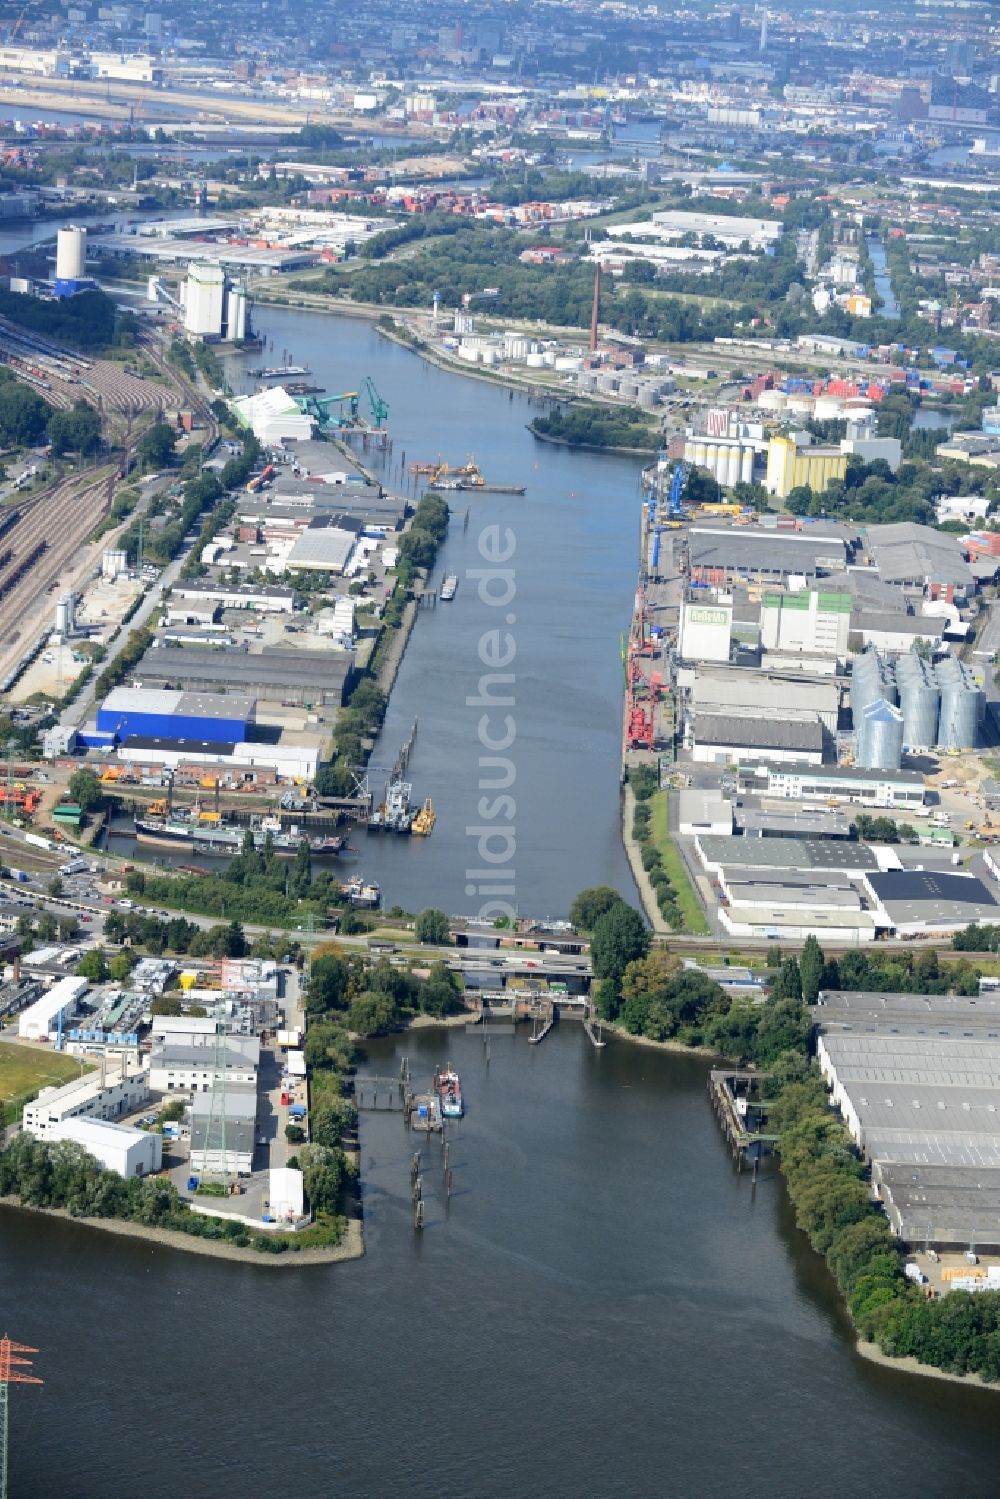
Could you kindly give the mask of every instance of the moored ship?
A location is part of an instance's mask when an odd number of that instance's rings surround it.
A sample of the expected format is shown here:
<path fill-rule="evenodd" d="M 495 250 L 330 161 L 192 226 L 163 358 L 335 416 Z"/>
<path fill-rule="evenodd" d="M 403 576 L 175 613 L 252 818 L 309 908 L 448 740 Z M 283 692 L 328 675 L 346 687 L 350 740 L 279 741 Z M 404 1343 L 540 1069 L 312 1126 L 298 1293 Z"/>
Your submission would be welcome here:
<path fill-rule="evenodd" d="M 301 843 L 306 842 L 312 857 L 336 857 L 345 848 L 345 839 L 337 836 L 309 834 L 295 825 L 283 829 L 279 818 L 265 816 L 245 827 L 220 821 L 205 821 L 176 812 L 170 816 L 134 818 L 136 841 L 174 845 L 214 854 L 235 856 L 241 852 L 247 831 L 252 833 L 255 850 L 264 852 L 268 844 L 279 857 L 295 857 Z"/>
<path fill-rule="evenodd" d="M 459 1075 L 450 1066 L 435 1073 L 434 1086 L 440 1102 L 441 1113 L 444 1118 L 461 1118 L 464 1113 L 464 1102 Z"/>

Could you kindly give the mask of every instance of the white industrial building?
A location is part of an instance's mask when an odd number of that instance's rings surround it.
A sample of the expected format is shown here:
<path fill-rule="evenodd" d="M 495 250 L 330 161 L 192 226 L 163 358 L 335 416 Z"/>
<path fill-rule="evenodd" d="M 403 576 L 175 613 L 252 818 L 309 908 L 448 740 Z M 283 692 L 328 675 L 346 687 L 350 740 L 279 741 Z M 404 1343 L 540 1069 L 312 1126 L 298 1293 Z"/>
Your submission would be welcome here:
<path fill-rule="evenodd" d="M 184 307 L 184 326 L 187 333 L 199 338 L 219 338 L 222 332 L 225 298 L 225 273 L 219 264 L 194 263 L 189 268 L 182 296 Z"/>
<path fill-rule="evenodd" d="M 633 239 L 653 238 L 665 242 L 679 239 L 688 234 L 693 234 L 701 238 L 710 237 L 730 249 L 737 249 L 746 241 L 753 251 L 767 250 L 782 236 L 784 226 L 780 220 L 770 220 L 672 209 L 653 212 L 651 219 L 609 227 L 608 231 L 612 238 L 628 236 Z"/>
<path fill-rule="evenodd" d="M 69 1118 L 52 1128 L 47 1138 L 53 1142 L 69 1142 L 80 1146 L 91 1155 L 106 1169 L 126 1178 L 146 1176 L 160 1171 L 162 1163 L 162 1138 L 159 1132 L 140 1130 L 92 1118 Z"/>
<path fill-rule="evenodd" d="M 59 1087 L 44 1088 L 35 1100 L 25 1105 L 22 1114 L 22 1125 L 25 1131 L 41 1139 L 55 1138 L 50 1131 L 71 1118 L 88 1118 L 110 1121 L 132 1112 L 141 1106 L 149 1096 L 149 1074 L 142 1068 L 129 1069 L 127 1060 L 124 1056 L 110 1067 L 84 1074 Z"/>
<path fill-rule="evenodd" d="M 303 1173 L 295 1168 L 272 1168 L 269 1172 L 269 1200 L 271 1216 L 279 1222 L 296 1222 L 304 1216 L 304 1182 Z"/>
<path fill-rule="evenodd" d="M 733 803 L 716 790 L 689 788 L 679 791 L 679 815 L 678 828 L 681 835 L 694 836 L 701 834 L 726 836 L 733 833 Z"/>
<path fill-rule="evenodd" d="M 687 600 L 682 603 L 678 644 L 678 654 L 682 660 L 693 662 L 710 661 L 728 663 L 730 658 L 733 618 L 733 599 L 731 595 L 720 593 L 714 602 Z"/>
<path fill-rule="evenodd" d="M 810 935 L 816 936 L 820 942 L 837 942 L 853 946 L 874 941 L 876 936 L 876 926 L 869 912 L 861 911 L 825 912 L 813 908 L 780 906 L 769 910 L 759 907 L 752 909 L 719 907 L 719 922 L 730 936 L 738 938 L 757 938 L 777 942 L 802 943 Z"/>
<path fill-rule="evenodd" d="M 689 724 L 685 741 L 695 762 L 711 764 L 735 764 L 765 756 L 774 761 L 790 761 L 798 765 L 820 766 L 823 758 L 824 737 L 822 724 L 817 717 L 811 721 L 796 717 L 780 719 L 770 715 L 762 718 L 722 713 L 696 713 Z"/>
<path fill-rule="evenodd" d="M 78 1003 L 89 987 L 86 980 L 73 976 L 68 976 L 57 983 L 20 1014 L 18 1021 L 18 1035 L 24 1039 L 44 1041 L 57 1034 L 60 1021 L 64 1024 L 76 1014 Z"/>
<path fill-rule="evenodd" d="M 251 428 L 260 442 L 267 446 L 278 446 L 286 440 L 308 440 L 312 438 L 315 425 L 313 418 L 301 410 L 291 395 L 281 385 L 259 390 L 256 394 L 237 398 L 229 403 L 240 424 Z"/>
<path fill-rule="evenodd" d="M 765 650 L 834 657 L 841 660 L 846 659 L 851 622 L 852 597 L 847 593 L 817 589 L 804 589 L 796 591 L 764 594 L 761 605 L 761 643 Z"/>
<path fill-rule="evenodd" d="M 149 1088 L 155 1093 L 204 1093 L 210 1091 L 216 1078 L 216 1057 L 214 1033 L 193 1044 L 182 1044 L 169 1040 L 154 1046 L 150 1058 Z M 255 1086 L 259 1061 L 260 1043 L 257 1037 L 226 1036 L 223 1062 L 226 1086 Z"/>
<path fill-rule="evenodd" d="M 748 761 L 740 769 L 740 789 L 793 801 L 815 801 L 859 804 L 871 808 L 900 811 L 920 808 L 925 804 L 926 792 L 922 775 L 916 771 L 868 769 L 857 767 L 830 766 L 812 769 L 802 765 L 773 763 L 763 757 L 758 761 Z"/>

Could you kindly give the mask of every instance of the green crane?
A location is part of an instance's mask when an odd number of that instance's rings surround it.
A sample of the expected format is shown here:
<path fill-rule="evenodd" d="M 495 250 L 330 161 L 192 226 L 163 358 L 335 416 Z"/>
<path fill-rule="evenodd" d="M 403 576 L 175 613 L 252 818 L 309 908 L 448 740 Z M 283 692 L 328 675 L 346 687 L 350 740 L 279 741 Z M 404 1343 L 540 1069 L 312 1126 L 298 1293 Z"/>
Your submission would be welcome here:
<path fill-rule="evenodd" d="M 385 423 L 388 417 L 389 409 L 388 405 L 379 394 L 370 376 L 364 379 L 363 388 L 369 404 L 373 421 L 376 428 L 381 428 Z"/>

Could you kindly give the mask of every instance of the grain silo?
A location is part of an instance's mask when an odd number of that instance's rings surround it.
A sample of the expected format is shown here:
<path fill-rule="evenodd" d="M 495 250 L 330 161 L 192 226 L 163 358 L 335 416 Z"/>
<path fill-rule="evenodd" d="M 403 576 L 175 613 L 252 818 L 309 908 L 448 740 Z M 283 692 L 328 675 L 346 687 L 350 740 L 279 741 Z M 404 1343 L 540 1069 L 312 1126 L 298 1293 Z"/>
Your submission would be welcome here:
<path fill-rule="evenodd" d="M 929 749 L 937 743 L 937 735 L 941 692 L 934 673 L 923 658 L 912 652 L 898 660 L 896 667 L 896 678 L 899 696 L 899 705 L 903 714 L 903 742 L 907 749 L 916 750 Z"/>
<path fill-rule="evenodd" d="M 856 725 L 856 756 L 858 765 L 863 768 L 891 771 L 900 769 L 903 741 L 903 714 L 886 700 L 880 698 L 866 707 L 862 712 L 860 725 Z"/>

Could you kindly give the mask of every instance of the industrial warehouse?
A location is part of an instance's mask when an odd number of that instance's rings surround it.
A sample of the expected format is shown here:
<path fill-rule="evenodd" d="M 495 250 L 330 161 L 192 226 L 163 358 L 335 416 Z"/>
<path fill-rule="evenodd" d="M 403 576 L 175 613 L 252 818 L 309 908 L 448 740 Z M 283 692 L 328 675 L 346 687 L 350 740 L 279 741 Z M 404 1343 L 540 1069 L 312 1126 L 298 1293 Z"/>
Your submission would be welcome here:
<path fill-rule="evenodd" d="M 980 1246 L 1000 1246 L 1000 1125 L 996 1102 L 1000 1085 L 1000 1000 L 990 993 L 971 997 L 837 991 L 822 991 L 812 1013 L 818 1030 L 817 1051 L 820 1068 L 856 1144 L 870 1163 L 873 1192 L 884 1207 L 895 1234 L 910 1244 L 973 1250 Z"/>

